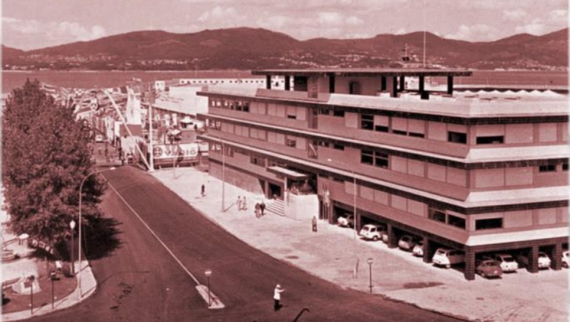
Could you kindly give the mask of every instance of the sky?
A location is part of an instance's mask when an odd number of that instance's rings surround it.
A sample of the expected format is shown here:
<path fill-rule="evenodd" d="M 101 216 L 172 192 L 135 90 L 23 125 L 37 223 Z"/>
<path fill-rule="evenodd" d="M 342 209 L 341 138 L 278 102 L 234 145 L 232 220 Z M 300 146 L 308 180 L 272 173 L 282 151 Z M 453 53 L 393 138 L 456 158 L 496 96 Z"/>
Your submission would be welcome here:
<path fill-rule="evenodd" d="M 86 41 L 122 33 L 143 30 L 162 30 L 179 33 L 192 33 L 207 29 L 243 27 L 263 28 L 287 34 L 299 40 L 321 37 L 342 39 L 353 38 L 369 38 L 379 34 L 402 34 L 425 30 L 446 38 L 473 41 L 493 41 L 520 33 L 540 35 L 568 27 L 568 0 L 2 0 L 2 45 L 27 50 L 41 48 L 78 41 Z"/>

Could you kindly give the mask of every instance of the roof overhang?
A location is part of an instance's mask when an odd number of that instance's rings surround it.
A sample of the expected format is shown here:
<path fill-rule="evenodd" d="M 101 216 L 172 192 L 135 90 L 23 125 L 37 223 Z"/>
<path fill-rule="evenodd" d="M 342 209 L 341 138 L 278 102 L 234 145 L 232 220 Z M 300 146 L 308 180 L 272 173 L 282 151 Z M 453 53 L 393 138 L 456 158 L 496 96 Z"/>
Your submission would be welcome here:
<path fill-rule="evenodd" d="M 468 76 L 472 76 L 472 71 L 468 70 L 461 70 L 449 69 L 445 70 L 433 69 L 393 69 L 389 68 L 383 69 L 375 69 L 370 69 L 276 69 L 252 71 L 253 75 L 291 76 L 304 76 L 308 77 L 312 76 L 323 77 L 374 77 L 383 76 L 388 77 L 399 76 L 420 77 L 418 76 L 437 77 L 445 77 L 449 76 L 454 77 L 459 76 L 463 77 Z"/>
<path fill-rule="evenodd" d="M 286 177 L 289 179 L 298 180 L 303 180 L 308 179 L 308 175 L 306 174 L 297 172 L 292 170 L 277 166 L 267 167 L 267 171 Z"/>

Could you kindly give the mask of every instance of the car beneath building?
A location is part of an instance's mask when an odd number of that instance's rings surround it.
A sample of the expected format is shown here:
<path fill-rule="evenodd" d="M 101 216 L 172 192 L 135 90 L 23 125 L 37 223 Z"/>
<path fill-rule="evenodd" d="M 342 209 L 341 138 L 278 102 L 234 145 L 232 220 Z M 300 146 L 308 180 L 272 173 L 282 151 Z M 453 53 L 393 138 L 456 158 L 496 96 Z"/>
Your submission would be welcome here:
<path fill-rule="evenodd" d="M 345 227 L 353 227 L 354 225 L 354 216 L 352 215 L 348 215 L 350 216 L 344 217 L 342 216 L 338 217 L 337 222 L 338 226 Z"/>
<path fill-rule="evenodd" d="M 542 252 L 538 252 L 538 268 L 541 269 L 545 269 L 549 268 L 551 264 L 551 260 L 546 253 Z M 516 256 L 516 259 L 520 267 L 529 267 L 529 258 L 526 254 L 521 253 Z"/>
<path fill-rule="evenodd" d="M 405 235 L 401 237 L 398 243 L 398 247 L 403 250 L 408 251 L 412 251 L 413 249 L 417 243 L 418 242 L 416 238 L 408 235 Z"/>
<path fill-rule="evenodd" d="M 477 261 L 476 264 L 476 273 L 486 278 L 496 277 L 500 277 L 503 273 L 503 271 L 501 268 L 500 263 L 492 259 L 482 259 L 484 260 Z"/>
<path fill-rule="evenodd" d="M 420 240 L 414 247 L 412 251 L 412 254 L 415 256 L 419 257 L 423 257 L 424 251 L 424 245 L 422 240 Z"/>
<path fill-rule="evenodd" d="M 503 253 L 499 254 L 494 255 L 492 259 L 493 259 L 498 262 L 503 272 L 507 273 L 508 272 L 516 272 L 519 268 L 518 264 L 512 255 Z"/>
<path fill-rule="evenodd" d="M 453 265 L 463 263 L 465 260 L 465 254 L 461 251 L 444 248 L 438 248 L 433 256 L 432 260 L 435 265 L 442 266 L 449 268 Z"/>
<path fill-rule="evenodd" d="M 359 237 L 360 236 L 364 239 L 366 239 L 376 241 L 381 239 L 382 235 L 386 234 L 386 229 L 384 226 L 371 224 L 367 224 L 362 227 L 362 228 L 359 233 Z"/>

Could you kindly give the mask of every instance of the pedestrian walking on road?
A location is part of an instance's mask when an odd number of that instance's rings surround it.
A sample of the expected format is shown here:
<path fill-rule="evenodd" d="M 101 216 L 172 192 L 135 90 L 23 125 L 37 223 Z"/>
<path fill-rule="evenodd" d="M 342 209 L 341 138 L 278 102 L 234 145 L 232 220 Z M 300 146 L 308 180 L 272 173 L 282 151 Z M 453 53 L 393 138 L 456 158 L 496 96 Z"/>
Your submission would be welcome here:
<path fill-rule="evenodd" d="M 203 183 L 201 186 L 201 196 L 204 197 L 205 195 L 205 186 Z"/>
<path fill-rule="evenodd" d="M 313 216 L 312 221 L 312 230 L 313 232 L 317 232 L 317 220 L 316 216 Z"/>
<path fill-rule="evenodd" d="M 264 215 L 265 205 L 263 201 L 262 200 L 260 206 L 261 216 L 262 216 Z"/>
<path fill-rule="evenodd" d="M 260 204 L 258 203 L 256 203 L 255 208 L 255 212 L 256 218 L 260 218 L 261 211 L 260 208 Z"/>
<path fill-rule="evenodd" d="M 247 203 L 246 196 L 244 196 L 242 200 L 241 207 L 242 210 L 247 210 Z"/>
<path fill-rule="evenodd" d="M 285 289 L 282 289 L 280 285 L 281 284 L 277 284 L 274 290 L 274 310 L 276 311 L 280 310 L 281 306 L 280 302 L 281 298 L 281 293 L 285 291 Z"/>
<path fill-rule="evenodd" d="M 243 210 L 242 209 L 242 200 L 241 196 L 238 196 L 237 203 L 238 212 L 239 211 Z"/>

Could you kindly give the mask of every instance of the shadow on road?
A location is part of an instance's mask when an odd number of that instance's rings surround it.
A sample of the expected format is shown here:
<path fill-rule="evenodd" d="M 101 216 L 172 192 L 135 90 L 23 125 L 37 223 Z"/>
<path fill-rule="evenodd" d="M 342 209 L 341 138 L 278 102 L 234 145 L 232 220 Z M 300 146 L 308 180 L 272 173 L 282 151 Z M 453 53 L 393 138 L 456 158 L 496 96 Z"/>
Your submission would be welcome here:
<path fill-rule="evenodd" d="M 120 247 L 121 242 L 118 236 L 121 232 L 117 228 L 121 223 L 117 220 L 113 218 L 108 218 L 100 216 L 88 217 L 89 222 L 86 226 L 84 233 L 84 249 L 86 257 L 90 260 L 100 259 L 111 255 L 113 251 Z"/>

